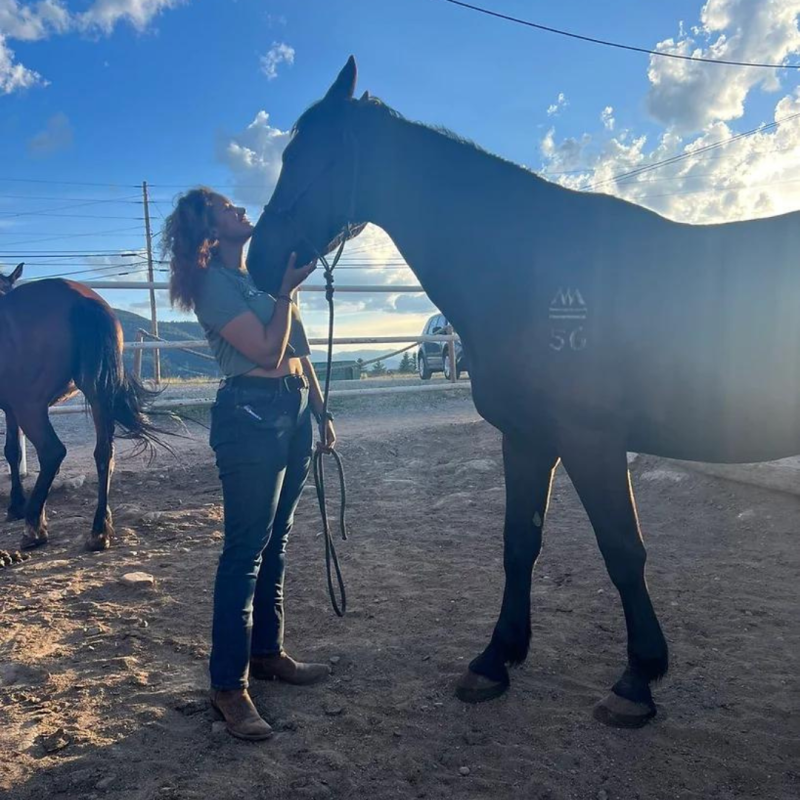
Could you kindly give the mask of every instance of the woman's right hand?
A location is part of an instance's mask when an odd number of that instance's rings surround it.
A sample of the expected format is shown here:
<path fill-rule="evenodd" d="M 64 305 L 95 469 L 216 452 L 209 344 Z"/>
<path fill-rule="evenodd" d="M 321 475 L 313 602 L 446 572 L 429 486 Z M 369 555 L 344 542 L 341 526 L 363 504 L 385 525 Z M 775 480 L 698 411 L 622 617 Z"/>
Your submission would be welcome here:
<path fill-rule="evenodd" d="M 281 294 L 290 294 L 312 274 L 317 265 L 316 259 L 309 263 L 300 267 L 296 267 L 297 254 L 293 252 L 290 256 L 282 282 L 281 289 Z"/>

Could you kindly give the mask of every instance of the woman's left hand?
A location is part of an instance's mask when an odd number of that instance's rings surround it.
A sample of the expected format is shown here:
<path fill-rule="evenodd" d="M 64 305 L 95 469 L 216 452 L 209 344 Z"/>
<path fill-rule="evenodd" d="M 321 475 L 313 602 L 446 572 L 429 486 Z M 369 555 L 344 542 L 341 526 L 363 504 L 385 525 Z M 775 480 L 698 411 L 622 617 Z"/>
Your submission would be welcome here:
<path fill-rule="evenodd" d="M 320 434 L 324 437 L 317 443 L 317 447 L 324 452 L 331 452 L 334 448 L 337 440 L 332 420 L 326 420 L 325 424 Z"/>

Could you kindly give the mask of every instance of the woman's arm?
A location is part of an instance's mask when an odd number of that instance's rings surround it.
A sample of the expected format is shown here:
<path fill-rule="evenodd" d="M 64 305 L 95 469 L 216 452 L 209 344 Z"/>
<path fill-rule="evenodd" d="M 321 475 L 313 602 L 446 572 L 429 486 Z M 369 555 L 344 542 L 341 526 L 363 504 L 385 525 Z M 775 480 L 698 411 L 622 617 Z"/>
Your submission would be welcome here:
<path fill-rule="evenodd" d="M 291 302 L 282 296 L 277 299 L 273 315 L 267 324 L 263 325 L 256 315 L 249 311 L 234 318 L 220 330 L 220 335 L 236 349 L 254 363 L 267 370 L 275 370 L 284 359 L 291 329 Z"/>
<path fill-rule="evenodd" d="M 296 254 L 292 253 L 286 268 L 278 295 L 274 312 L 268 323 L 264 326 L 254 313 L 247 311 L 235 317 L 220 329 L 220 335 L 246 357 L 266 370 L 276 370 L 285 357 L 291 329 L 292 315 L 292 292 L 316 269 L 316 260 L 302 267 L 295 268 Z"/>

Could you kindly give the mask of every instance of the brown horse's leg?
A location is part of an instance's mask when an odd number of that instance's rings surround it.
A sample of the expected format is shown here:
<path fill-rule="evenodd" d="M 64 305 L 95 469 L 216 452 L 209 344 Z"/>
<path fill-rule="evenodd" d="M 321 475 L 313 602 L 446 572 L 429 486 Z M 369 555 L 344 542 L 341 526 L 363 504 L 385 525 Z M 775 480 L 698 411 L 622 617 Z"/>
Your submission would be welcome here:
<path fill-rule="evenodd" d="M 7 521 L 23 519 L 25 510 L 25 497 L 20 477 L 20 468 L 22 453 L 20 442 L 20 430 L 15 416 L 12 411 L 6 410 L 6 437 L 4 453 L 10 467 L 11 481 L 10 503 L 7 512 Z"/>
<path fill-rule="evenodd" d="M 40 467 L 39 475 L 27 503 L 25 514 L 26 530 L 21 543 L 21 548 L 25 549 L 39 546 L 46 543 L 48 537 L 46 521 L 45 506 L 51 485 L 60 468 L 66 453 L 66 448 L 55 433 L 48 416 L 48 409 L 45 405 L 38 408 L 27 408 L 22 412 L 17 413 L 18 421 L 27 437 L 36 449 Z"/>
<path fill-rule="evenodd" d="M 519 664 L 527 657 L 530 639 L 530 597 L 533 566 L 541 550 L 543 526 L 548 504 L 553 475 L 558 460 L 555 451 L 541 448 L 537 451 L 524 442 L 504 435 L 503 449 L 506 489 L 506 508 L 504 532 L 504 558 L 505 586 L 500 614 L 489 645 L 471 664 L 456 686 L 456 695 L 465 702 L 479 702 L 497 697 L 509 687 L 507 664 Z"/>
<path fill-rule="evenodd" d="M 109 490 L 114 467 L 114 446 L 113 442 L 114 424 L 112 412 L 99 397 L 91 402 L 93 417 L 96 433 L 96 446 L 94 454 L 98 477 L 98 502 L 91 531 L 86 542 L 86 548 L 93 551 L 109 549 L 113 534 L 112 516 L 108 503 Z"/>
<path fill-rule="evenodd" d="M 655 716 L 656 710 L 649 684 L 665 675 L 668 667 L 668 649 L 651 601 L 645 579 L 646 552 L 640 533 L 624 447 L 606 437 L 588 433 L 582 439 L 576 432 L 569 446 L 562 448 L 562 459 L 591 521 L 609 574 L 621 597 L 628 635 L 628 666 L 610 693 L 595 709 L 595 717 L 604 723 L 621 727 L 639 727 Z"/>

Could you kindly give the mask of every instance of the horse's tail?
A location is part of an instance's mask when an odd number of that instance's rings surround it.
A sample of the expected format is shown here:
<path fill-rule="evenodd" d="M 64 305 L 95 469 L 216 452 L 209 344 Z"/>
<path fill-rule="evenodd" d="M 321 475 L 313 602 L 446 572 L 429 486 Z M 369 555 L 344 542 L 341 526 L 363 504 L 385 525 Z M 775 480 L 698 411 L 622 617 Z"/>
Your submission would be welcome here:
<path fill-rule="evenodd" d="M 121 325 L 109 306 L 99 299 L 81 298 L 73 311 L 72 322 L 76 345 L 74 372 L 76 384 L 91 406 L 100 405 L 121 430 L 119 437 L 138 441 L 142 449 L 154 454 L 154 444 L 172 450 L 160 437 L 168 432 L 154 426 L 144 412 L 145 407 L 160 393 L 146 389 L 136 377 L 124 369 L 122 345 L 123 341 Z"/>

